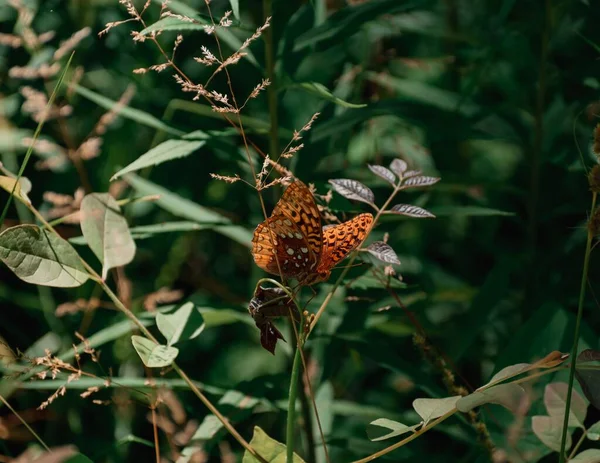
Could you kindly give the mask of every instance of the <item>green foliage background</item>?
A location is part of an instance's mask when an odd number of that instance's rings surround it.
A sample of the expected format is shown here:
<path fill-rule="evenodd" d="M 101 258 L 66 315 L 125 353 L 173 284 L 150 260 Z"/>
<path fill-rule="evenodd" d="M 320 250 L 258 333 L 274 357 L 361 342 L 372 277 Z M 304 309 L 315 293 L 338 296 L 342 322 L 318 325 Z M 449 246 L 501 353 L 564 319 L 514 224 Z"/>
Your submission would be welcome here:
<path fill-rule="evenodd" d="M 430 189 L 401 195 L 397 201 L 423 206 L 438 216 L 435 220 L 386 218 L 370 239 L 381 239 L 385 232 L 403 264 L 396 267 L 407 286 L 397 293 L 450 364 L 458 385 L 476 389 L 504 365 L 537 360 L 553 350 L 571 350 L 590 199 L 585 171 L 597 161 L 591 151 L 591 136 L 599 115 L 600 65 L 600 9 L 596 1 L 546 1 L 374 0 L 362 2 L 273 0 L 272 34 L 276 58 L 278 117 L 281 146 L 317 112 L 322 113 L 303 139 L 304 148 L 287 163 L 296 176 L 326 194 L 330 178 L 353 178 L 370 186 L 381 206 L 390 189 L 367 170 L 367 163 L 387 165 L 396 156 L 442 181 Z M 129 105 L 164 122 L 178 133 L 215 131 L 206 144 L 191 155 L 140 172 L 140 179 L 165 189 L 217 213 L 247 231 L 237 240 L 211 229 L 215 220 L 192 219 L 207 228 L 200 231 L 157 234 L 138 240 L 135 260 L 123 270 L 132 283 L 132 308 L 142 314 L 142 297 L 165 286 L 178 289 L 203 309 L 207 327 L 199 337 L 180 346 L 179 363 L 192 378 L 212 387 L 210 396 L 216 403 L 226 390 L 240 391 L 264 401 L 252 411 L 225 405 L 220 407 L 248 440 L 255 424 L 283 442 L 293 334 L 287 322 L 278 322 L 289 344 L 280 344 L 274 357 L 260 347 L 257 328 L 245 311 L 260 272 L 250 257 L 248 236 L 263 217 L 257 193 L 242 181 L 231 185 L 212 179 L 209 174 L 238 175 L 253 183 L 240 136 L 231 135 L 230 126 L 202 101 L 195 102 L 174 82 L 171 70 L 133 74 L 132 70 L 165 61 L 151 42 L 134 43 L 129 32 L 140 24 L 127 23 L 98 38 L 106 22 L 127 19 L 125 9 L 113 0 L 22 0 L 36 12 L 32 27 L 36 32 L 57 31 L 52 43 L 33 52 L 0 46 L 0 152 L 4 166 L 16 172 L 25 151 L 21 138 L 34 132 L 36 123 L 21 110 L 23 85 L 52 91 L 52 81 L 25 81 L 9 77 L 9 68 L 47 62 L 49 49 L 86 25 L 93 32 L 77 47 L 72 66 L 86 70 L 79 85 L 115 102 L 131 84 L 136 93 Z M 393 298 L 375 283 L 339 291 L 306 348 L 315 369 L 314 389 L 333 462 L 355 461 L 383 447 L 368 440 L 365 430 L 368 422 L 383 416 L 411 424 L 418 420 L 410 405 L 416 397 L 448 397 L 439 372 L 412 342 L 415 327 Z M 118 388 L 100 391 L 93 397 L 114 402 L 102 407 L 79 397 L 76 382 L 44 412 L 34 411 L 50 394 L 41 381 L 27 382 L 14 391 L 7 376 L 0 390 L 50 446 L 73 444 L 95 461 L 152 461 L 154 449 L 122 440 L 129 434 L 153 441 L 148 406 L 136 400 L 136 393 Z M 113 334 L 125 317 L 110 308 L 56 318 L 53 311 L 63 302 L 100 295 L 92 282 L 74 290 L 52 290 L 26 285 L 4 267 L 0 268 L 0 335 L 9 348 L 43 356 L 44 346 L 60 353 L 71 348 L 75 330 L 88 337 L 103 330 Z M 178 137 L 123 114 L 105 132 L 101 156 L 84 163 L 93 191 L 108 192 L 110 177 L 161 141 Z M 385 458 L 389 461 L 489 461 L 489 453 L 466 418 L 454 418 Z M 538 461 L 549 451 L 537 440 L 527 419 L 513 442 L 508 431 L 516 419 L 503 408 L 482 408 L 479 419 L 486 424 L 495 445 L 509 453 L 511 461 Z M 142 388 L 145 372 L 130 342 L 130 331 L 100 345 L 100 364 L 85 362 L 83 370 L 133 380 Z M 66 121 L 72 145 L 78 147 L 106 110 L 80 92 L 62 93 L 59 99 L 75 108 Z M 25 173 L 32 183 L 31 201 L 45 211 L 44 191 L 72 194 L 82 181 L 72 166 L 53 172 L 36 170 L 31 162 Z M 175 61 L 196 82 L 205 82 L 212 70 L 193 61 L 203 45 L 215 51 L 214 38 L 197 29 L 186 32 Z M 245 59 L 228 69 L 236 96 L 245 96 L 265 77 L 264 40 L 250 46 L 256 65 Z M 597 348 L 600 319 L 595 289 L 600 270 L 592 253 L 589 283 L 590 295 L 584 308 L 581 347 Z M 249 139 L 268 153 L 269 108 L 265 92 L 243 109 Z M 191 218 L 145 201 L 125 208 L 131 227 Z M 264 22 L 263 5 L 255 0 L 241 3 L 231 31 L 243 40 Z M 18 456 L 31 439 L 22 428 L 0 443 L 0 454 Z M 188 418 L 203 422 L 208 412 L 184 387 L 177 390 Z M 205 442 L 211 461 L 220 461 L 218 443 L 225 440 L 239 456 L 240 446 L 222 431 Z M 368 209 L 335 195 L 330 205 L 342 218 Z M 14 34 L 16 11 L 0 1 L 0 31 Z M 64 134 L 55 120 L 47 122 L 43 136 L 64 144 Z M 543 409 L 539 396 L 547 379 L 534 384 L 532 414 Z M 230 2 L 213 0 L 210 8 L 217 19 L 231 7 Z M 322 283 L 308 309 L 314 311 L 331 286 Z M 80 235 L 79 226 L 62 224 L 58 229 L 64 238 Z M 279 188 L 264 191 L 268 211 L 281 195 Z M 170 5 L 185 4 L 206 17 L 203 1 L 185 0 Z M 209 88 L 227 94 L 225 75 L 218 75 Z M 158 38 L 168 52 L 178 32 L 165 32 Z M 148 24 L 157 21 L 161 3 L 155 0 L 147 13 Z M 7 225 L 30 220 L 12 208 Z M 90 263 L 97 262 L 89 249 L 77 247 Z M 340 100 L 333 101 L 314 84 L 320 84 Z M 169 459 L 167 439 L 160 435 L 165 457 Z M 261 158 L 253 151 L 255 167 L 260 170 Z M 360 267 L 349 274 L 355 278 L 366 271 Z M 306 457 L 304 437 L 297 450 Z M 12 416 L 4 407 L 3 421 Z"/>

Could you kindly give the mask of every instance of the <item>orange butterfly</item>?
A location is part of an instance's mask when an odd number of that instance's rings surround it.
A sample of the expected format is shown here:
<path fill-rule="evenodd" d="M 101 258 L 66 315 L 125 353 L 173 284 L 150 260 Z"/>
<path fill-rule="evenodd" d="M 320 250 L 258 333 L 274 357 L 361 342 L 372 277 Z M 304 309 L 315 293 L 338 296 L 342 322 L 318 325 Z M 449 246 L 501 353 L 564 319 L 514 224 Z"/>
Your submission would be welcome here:
<path fill-rule="evenodd" d="M 328 279 L 333 267 L 364 241 L 373 222 L 373 216 L 369 213 L 364 213 L 342 224 L 329 226 L 322 228 L 320 215 L 313 196 L 308 187 L 297 179 L 287 188 L 268 219 L 257 226 L 252 239 L 252 255 L 257 265 L 267 272 L 279 275 L 284 278 L 294 278 L 302 285 L 311 285 Z"/>

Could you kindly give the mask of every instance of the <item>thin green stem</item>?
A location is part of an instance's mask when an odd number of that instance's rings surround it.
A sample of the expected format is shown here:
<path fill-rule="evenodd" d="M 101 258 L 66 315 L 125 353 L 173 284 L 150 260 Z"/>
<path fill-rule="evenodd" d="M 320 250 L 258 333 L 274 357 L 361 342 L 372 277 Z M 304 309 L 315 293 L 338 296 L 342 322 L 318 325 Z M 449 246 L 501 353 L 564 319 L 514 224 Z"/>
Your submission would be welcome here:
<path fill-rule="evenodd" d="M 580 289 L 577 317 L 575 327 L 574 337 L 571 354 L 571 362 L 569 374 L 568 388 L 565 409 L 565 414 L 563 424 L 560 454 L 559 452 L 560 463 L 565 463 L 565 453 L 571 402 L 576 365 L 576 361 L 582 316 L 586 290 L 590 257 L 593 237 L 593 232 L 588 227 L 588 231 L 584 261 Z M 592 195 L 592 204 L 591 209 L 593 215 L 596 207 L 597 194 L 595 191 Z"/>
<path fill-rule="evenodd" d="M 581 445 L 582 445 L 585 440 L 587 436 L 588 430 L 586 429 L 585 428 L 581 436 L 576 444 L 573 448 L 568 458 L 568 460 L 570 460 L 574 458 Z"/>
<path fill-rule="evenodd" d="M 267 93 L 270 122 L 269 153 L 272 159 L 279 155 L 278 116 L 277 93 L 277 85 L 275 73 L 275 58 L 272 28 L 267 28 L 263 34 L 265 45 L 265 55 L 266 73 L 268 78 L 271 82 L 267 89 Z M 272 16 L 272 0 L 263 0 L 263 16 L 266 18 Z"/>
<path fill-rule="evenodd" d="M 301 340 L 299 339 L 296 347 L 291 374 L 290 383 L 288 402 L 288 408 L 286 432 L 286 463 L 293 463 L 294 447 L 294 431 L 295 419 L 296 403 L 299 379 L 299 375 L 301 367 Z"/>
<path fill-rule="evenodd" d="M 41 438 L 29 425 L 14 409 L 5 399 L 1 394 L 0 397 L 0 401 L 15 415 L 28 430 L 36 439 L 48 452 L 52 452 L 52 451 Z"/>

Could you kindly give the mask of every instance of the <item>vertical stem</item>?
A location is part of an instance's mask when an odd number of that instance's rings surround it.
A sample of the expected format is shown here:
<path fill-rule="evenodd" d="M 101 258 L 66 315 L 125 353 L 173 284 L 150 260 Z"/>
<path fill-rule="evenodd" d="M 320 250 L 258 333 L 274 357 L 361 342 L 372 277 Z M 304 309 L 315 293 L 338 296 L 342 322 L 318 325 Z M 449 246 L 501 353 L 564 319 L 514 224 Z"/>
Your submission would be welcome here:
<path fill-rule="evenodd" d="M 305 424 L 305 431 L 307 443 L 307 455 L 304 456 L 308 463 L 316 463 L 316 451 L 313 421 L 308 394 L 306 392 L 306 388 L 302 379 L 303 378 L 299 378 L 300 397 L 300 401 L 304 424 Z"/>
<path fill-rule="evenodd" d="M 576 360 L 578 349 L 578 345 L 582 315 L 586 289 L 590 255 L 593 236 L 593 232 L 588 226 L 588 233 L 581 281 L 577 317 L 575 327 L 574 337 L 571 354 L 571 363 L 569 373 L 568 389 L 565 407 L 565 414 L 563 424 L 561 443 L 560 458 L 560 463 L 564 463 L 565 459 L 566 442 L 570 409 L 576 364 Z M 597 195 L 595 191 L 592 197 L 592 204 L 591 213 L 595 214 Z"/>
<path fill-rule="evenodd" d="M 265 52 L 266 72 L 267 76 L 271 83 L 267 88 L 267 92 L 270 121 L 269 153 L 272 159 L 279 155 L 278 120 L 277 85 L 275 74 L 275 57 L 272 27 L 268 27 L 263 33 L 265 45 Z M 263 0 L 263 14 L 265 18 L 272 15 L 272 0 Z"/>
<path fill-rule="evenodd" d="M 288 403 L 288 408 L 286 432 L 286 463 L 293 463 L 294 445 L 294 433 L 296 400 L 299 380 L 299 375 L 301 367 L 301 341 L 299 340 L 297 344 L 291 373 L 289 394 Z"/>

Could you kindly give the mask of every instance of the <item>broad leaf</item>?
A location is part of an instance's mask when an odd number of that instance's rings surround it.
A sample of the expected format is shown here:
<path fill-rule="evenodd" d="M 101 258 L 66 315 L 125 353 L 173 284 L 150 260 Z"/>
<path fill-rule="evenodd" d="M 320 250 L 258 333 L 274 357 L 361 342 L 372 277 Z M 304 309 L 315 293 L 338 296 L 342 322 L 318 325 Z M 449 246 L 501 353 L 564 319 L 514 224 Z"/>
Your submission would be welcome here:
<path fill-rule="evenodd" d="M 510 383 L 497 385 L 485 390 L 477 391 L 467 396 L 460 398 L 456 404 L 457 409 L 462 412 L 467 412 L 478 406 L 489 403 L 499 404 L 516 413 L 523 403 L 529 399 L 523 388 L 519 384 Z"/>
<path fill-rule="evenodd" d="M 338 193 L 348 199 L 360 201 L 369 204 L 374 204 L 374 194 L 367 186 L 357 181 L 349 179 L 333 179 L 328 181 Z"/>
<path fill-rule="evenodd" d="M 286 463 L 286 446 L 270 437 L 259 427 L 255 425 L 253 437 L 250 443 L 251 447 L 262 457 L 269 463 Z M 242 463 L 258 463 L 258 460 L 255 458 L 246 450 L 243 457 Z M 293 458 L 293 463 L 305 463 L 295 452 Z"/>
<path fill-rule="evenodd" d="M 422 424 L 420 423 L 412 426 L 408 426 L 396 421 L 384 418 L 380 418 L 371 422 L 367 427 L 367 432 L 368 438 L 372 441 L 380 441 L 395 437 L 415 430 Z"/>
<path fill-rule="evenodd" d="M 412 404 L 414 409 L 424 421 L 424 427 L 430 421 L 442 416 L 456 408 L 456 404 L 462 396 L 454 396 L 438 399 L 422 398 L 424 399 L 415 399 Z"/>
<path fill-rule="evenodd" d="M 435 215 L 428 211 L 420 207 L 408 204 L 399 204 L 393 206 L 390 211 L 395 214 L 403 215 L 416 218 L 435 218 Z"/>
<path fill-rule="evenodd" d="M 588 449 L 583 451 L 577 455 L 573 458 L 569 460 L 569 463 L 600 463 L 600 449 Z"/>
<path fill-rule="evenodd" d="M 130 164 L 113 175 L 110 180 L 113 181 L 124 174 L 142 169 L 143 168 L 160 164 L 164 162 L 188 156 L 192 153 L 204 146 L 206 142 L 202 140 L 186 141 L 188 140 L 168 140 L 151 149 Z"/>
<path fill-rule="evenodd" d="M 204 320 L 197 307 L 191 302 L 187 302 L 180 307 L 174 312 L 169 314 L 161 313 L 157 313 L 156 318 L 157 327 L 167 341 L 168 347 L 178 342 L 194 339 L 204 330 L 205 326 Z"/>
<path fill-rule="evenodd" d="M 532 428 L 536 436 L 549 448 L 559 453 L 561 446 L 563 420 L 559 417 L 543 416 L 534 416 L 532 419 Z M 572 446 L 571 435 L 567 433 L 566 450 L 567 450 Z"/>
<path fill-rule="evenodd" d="M 103 265 L 102 272 L 102 279 L 105 280 L 109 269 L 125 265 L 132 261 L 136 250 L 136 246 L 130 233 L 126 219 L 121 214 L 119 205 L 113 197 L 107 193 L 92 193 L 85 196 L 81 203 L 81 227 L 83 235 L 91 249 Z"/>
<path fill-rule="evenodd" d="M 134 335 L 130 338 L 135 349 L 145 366 L 152 368 L 166 367 L 172 364 L 179 352 L 177 348 L 158 344 L 151 340 L 141 336 Z"/>
<path fill-rule="evenodd" d="M 381 241 L 376 241 L 369 245 L 366 249 L 367 251 L 378 259 L 384 262 L 394 264 L 401 264 L 394 250 L 387 244 Z"/>
<path fill-rule="evenodd" d="M 395 186 L 396 181 L 396 177 L 393 172 L 385 167 L 378 165 L 368 165 L 368 168 L 376 175 L 385 180 L 391 184 Z"/>
<path fill-rule="evenodd" d="M 440 181 L 441 179 L 436 177 L 422 176 L 415 176 L 407 179 L 402 183 L 401 189 L 404 189 L 420 187 L 425 187 L 430 186 Z"/>
<path fill-rule="evenodd" d="M 79 286 L 87 281 L 89 277 L 81 260 L 74 248 L 66 241 L 53 233 L 34 225 L 21 225 L 7 229 L 0 234 L 0 259 L 23 281 L 34 284 L 56 287 L 74 287 Z"/>
<path fill-rule="evenodd" d="M 588 429 L 586 437 L 591 440 L 596 441 L 600 440 L 600 421 L 598 421 L 589 428 Z"/>
<path fill-rule="evenodd" d="M 404 160 L 398 159 L 394 159 L 390 164 L 390 168 L 394 173 L 400 177 L 403 177 L 405 172 L 407 169 L 407 164 Z"/>
<path fill-rule="evenodd" d="M 577 359 L 576 377 L 581 386 L 583 392 L 586 397 L 595 408 L 600 409 L 600 369 L 598 367 L 600 359 L 600 352 L 592 349 L 586 349 L 580 353 Z M 584 364 L 589 363 L 588 366 Z M 595 369 L 589 367 L 595 367 Z"/>
<path fill-rule="evenodd" d="M 544 393 L 544 403 L 549 415 L 560 419 L 564 418 L 568 388 L 568 384 L 563 382 L 555 382 L 546 385 Z M 587 404 L 581 395 L 574 389 L 572 391 L 568 426 L 584 428 L 584 422 L 587 412 Z"/>

